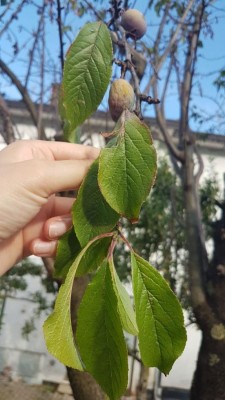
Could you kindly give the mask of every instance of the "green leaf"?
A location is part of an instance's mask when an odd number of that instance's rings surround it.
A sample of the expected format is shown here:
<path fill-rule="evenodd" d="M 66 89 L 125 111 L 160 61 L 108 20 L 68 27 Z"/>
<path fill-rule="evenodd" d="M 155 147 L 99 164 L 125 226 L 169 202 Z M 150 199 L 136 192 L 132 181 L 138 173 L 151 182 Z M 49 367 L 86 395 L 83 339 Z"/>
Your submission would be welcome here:
<path fill-rule="evenodd" d="M 74 279 L 76 271 L 79 265 L 80 258 L 83 254 L 81 253 L 72 265 L 69 271 L 64 284 L 60 288 L 56 301 L 54 310 L 44 323 L 43 328 L 46 345 L 50 353 L 62 363 L 72 368 L 82 371 L 83 369 L 81 361 L 75 345 L 71 321 L 71 297 Z"/>
<path fill-rule="evenodd" d="M 89 285 L 82 300 L 78 314 L 78 321 L 76 337 L 80 353 L 86 369 L 96 380 L 107 394 L 111 400 L 115 400 L 119 399 L 126 389 L 128 376 L 127 353 L 127 349 L 119 316 L 117 310 L 117 300 L 108 264 L 104 262 L 97 272 L 93 280 Z"/>
<path fill-rule="evenodd" d="M 133 273 L 133 284 L 138 330 L 139 328 L 139 345 L 142 361 L 146 366 L 159 368 L 163 373 L 168 374 L 175 361 L 181 354 L 185 346 L 186 340 L 186 331 L 184 327 L 184 323 L 182 309 L 175 295 L 167 283 L 157 270 L 152 267 L 149 263 L 133 252 L 131 258 Z"/>
<path fill-rule="evenodd" d="M 99 238 L 88 243 L 88 244 L 79 254 L 71 266 L 68 273 L 64 284 L 60 288 L 56 301 L 53 313 L 48 317 L 43 326 L 45 339 L 48 351 L 62 363 L 72 368 L 83 370 L 82 363 L 78 354 L 74 340 L 74 336 L 71 323 L 71 298 L 74 280 L 77 270 L 82 269 L 83 257 L 84 259 L 87 251 L 88 253 L 88 258 L 90 262 L 89 266 L 91 270 L 93 266 L 92 263 L 96 264 L 94 257 L 96 249 L 96 242 L 99 242 L 104 239 Z M 92 247 L 93 249 L 93 255 L 90 254 Z"/>
<path fill-rule="evenodd" d="M 80 243 L 79 242 L 75 234 L 74 229 L 75 228 L 72 228 L 67 232 L 60 238 L 58 242 L 55 262 L 55 266 L 54 264 L 55 270 L 54 277 L 57 278 L 65 278 L 67 274 L 70 267 L 74 261 L 81 249 Z"/>
<path fill-rule="evenodd" d="M 94 271 L 101 265 L 102 261 L 106 258 L 110 243 L 112 239 L 112 236 L 109 237 L 107 236 L 98 239 L 96 238 L 91 247 L 87 248 L 87 249 L 80 262 L 76 275 L 78 277 Z"/>
<path fill-rule="evenodd" d="M 64 134 L 68 140 L 77 127 L 83 123 L 97 108 L 103 97 L 110 81 L 112 66 L 112 44 L 110 35 L 108 29 L 104 23 L 100 22 L 93 22 L 85 25 L 80 32 L 68 51 L 65 60 L 61 94 L 59 111 L 64 121 Z"/>
<path fill-rule="evenodd" d="M 82 247 L 86 245 L 91 239 L 101 234 L 111 231 L 115 226 L 119 218 L 119 216 L 108 204 L 102 195 L 99 188 L 97 180 L 98 170 L 98 159 L 92 164 L 79 190 L 77 198 L 73 206 L 72 214 L 76 233 Z"/>
<path fill-rule="evenodd" d="M 146 198 L 155 179 L 156 171 L 156 153 L 153 146 L 149 128 L 143 123 L 139 119 L 136 115 L 127 110 L 122 115 L 115 128 L 118 136 L 118 141 L 116 147 L 107 148 L 103 149 L 100 154 L 98 180 L 101 191 L 106 200 L 113 209 L 124 216 L 134 221 L 138 218 L 141 206 Z"/>
<path fill-rule="evenodd" d="M 136 321 L 136 317 L 134 311 L 131 301 L 130 297 L 121 282 L 118 276 L 114 266 L 114 265 L 112 258 L 109 262 L 110 270 L 114 287 L 114 290 L 117 298 L 118 306 L 118 310 L 123 328 L 129 333 L 133 335 L 137 335 L 138 333 L 138 329 Z"/>

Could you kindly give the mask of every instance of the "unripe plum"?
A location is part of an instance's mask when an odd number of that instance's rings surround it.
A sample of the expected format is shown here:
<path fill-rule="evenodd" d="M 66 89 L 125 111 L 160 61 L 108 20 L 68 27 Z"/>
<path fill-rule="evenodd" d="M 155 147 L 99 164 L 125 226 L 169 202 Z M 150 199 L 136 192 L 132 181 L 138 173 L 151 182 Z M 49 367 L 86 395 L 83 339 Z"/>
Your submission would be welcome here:
<path fill-rule="evenodd" d="M 139 11 L 135 9 L 129 9 L 123 13 L 121 19 L 121 26 L 128 32 L 130 36 L 137 40 L 143 37 L 143 36 L 146 32 L 147 28 L 147 25 L 143 14 Z"/>
<path fill-rule="evenodd" d="M 129 111 L 133 111 L 135 100 L 135 96 L 133 88 L 125 79 L 118 79 L 112 82 L 109 94 L 109 108 L 111 116 L 114 121 L 117 121 L 124 110 L 128 109 Z"/>

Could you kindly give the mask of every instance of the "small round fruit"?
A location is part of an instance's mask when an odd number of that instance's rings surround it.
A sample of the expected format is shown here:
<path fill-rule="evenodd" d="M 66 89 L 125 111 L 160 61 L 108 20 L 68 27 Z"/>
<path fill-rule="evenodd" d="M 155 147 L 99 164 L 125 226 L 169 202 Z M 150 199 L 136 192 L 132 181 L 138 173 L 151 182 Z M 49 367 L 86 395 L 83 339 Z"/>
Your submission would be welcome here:
<path fill-rule="evenodd" d="M 147 29 L 147 25 L 144 17 L 142 13 L 139 11 L 135 9 L 129 9 L 123 13 L 121 19 L 121 25 L 126 31 L 129 35 L 131 37 L 138 40 L 138 39 L 142 38 L 144 34 L 145 34 Z"/>
<path fill-rule="evenodd" d="M 114 121 L 117 121 L 124 110 L 128 109 L 129 111 L 133 111 L 135 100 L 135 96 L 133 88 L 125 79 L 118 79 L 112 82 L 109 94 L 109 108 L 111 116 Z"/>

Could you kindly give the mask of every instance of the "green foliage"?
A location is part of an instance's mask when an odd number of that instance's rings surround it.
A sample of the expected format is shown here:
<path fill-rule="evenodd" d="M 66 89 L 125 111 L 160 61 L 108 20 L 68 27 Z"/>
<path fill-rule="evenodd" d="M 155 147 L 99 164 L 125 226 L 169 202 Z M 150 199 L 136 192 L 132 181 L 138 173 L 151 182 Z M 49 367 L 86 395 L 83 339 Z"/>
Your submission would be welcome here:
<path fill-rule="evenodd" d="M 33 316 L 31 319 L 26 321 L 22 328 L 22 333 L 21 331 L 22 337 L 23 337 L 27 340 L 29 339 L 29 335 L 36 329 L 35 324 L 35 320 Z"/>
<path fill-rule="evenodd" d="M 218 183 L 215 177 L 216 176 L 211 176 L 204 180 L 204 181 L 200 188 L 200 196 L 202 212 L 203 222 L 205 227 L 206 237 L 208 239 L 212 237 L 212 233 L 211 229 L 212 225 L 212 222 L 215 221 L 218 210 L 216 206 L 216 204 L 215 199 L 219 199 L 220 195 L 219 194 L 219 188 Z"/>
<path fill-rule="evenodd" d="M 13 294 L 17 291 L 25 291 L 27 288 L 27 282 L 26 278 L 28 274 L 32 276 L 40 276 L 42 268 L 42 266 L 33 264 L 29 259 L 26 259 L 18 265 L 18 267 L 12 269 L 2 276 L 0 280 L 0 295 L 5 292 L 9 294 L 7 295 Z"/>
<path fill-rule="evenodd" d="M 153 263 L 158 270 L 162 273 L 164 277 L 181 301 L 183 308 L 191 312 L 190 307 L 188 276 L 186 272 L 187 262 L 185 227 L 185 212 L 182 191 L 181 182 L 174 174 L 166 159 L 158 159 L 157 178 L 150 195 L 146 200 L 141 210 L 137 224 L 133 225 L 126 221 L 123 221 L 123 230 L 127 239 L 138 254 L 140 254 L 144 259 Z M 219 188 L 218 184 L 213 174 L 201 183 L 200 190 L 200 196 L 204 227 L 207 239 L 212 238 L 212 223 L 216 218 L 218 210 L 215 199 L 220 199 Z M 114 258 L 118 273 L 121 279 L 130 279 L 131 274 L 130 251 L 120 243 L 117 247 Z"/>
<path fill-rule="evenodd" d="M 118 399 L 126 389 L 128 374 L 127 351 L 121 323 L 117 310 L 117 297 L 114 288 L 110 270 L 107 263 L 103 263 L 97 272 L 92 282 L 88 287 L 81 303 L 78 315 L 78 324 L 76 337 L 79 349 L 87 371 L 91 373 L 112 400 Z"/>
<path fill-rule="evenodd" d="M 98 177 L 98 173 L 99 163 L 97 159 L 92 165 L 87 174 L 79 190 L 78 195 L 73 207 L 73 218 L 75 231 L 82 247 L 86 245 L 92 238 L 100 234 L 111 231 L 115 226 L 120 216 L 112 209 L 103 196 L 99 188 L 97 177 Z"/>
<path fill-rule="evenodd" d="M 4 320 L 4 308 L 5 302 L 9 296 L 18 296 L 18 294 L 24 296 L 23 292 L 25 292 L 28 288 L 28 278 L 31 276 L 40 278 L 41 283 L 43 288 L 42 291 L 37 291 L 33 293 L 26 294 L 31 302 L 32 301 L 34 305 L 33 314 L 31 318 L 25 321 L 24 325 L 22 326 L 21 333 L 24 338 L 28 340 L 29 336 L 36 328 L 36 321 L 39 320 L 41 314 L 48 312 L 52 309 L 52 302 L 47 299 L 46 293 L 56 293 L 56 288 L 52 280 L 46 277 L 43 268 L 41 264 L 35 264 L 28 258 L 21 262 L 16 266 L 1 277 L 0 282 L 0 331 Z"/>
<path fill-rule="evenodd" d="M 151 193 L 147 198 L 141 210 L 137 224 L 133 225 L 124 221 L 123 226 L 128 240 L 132 246 L 144 259 L 148 260 L 154 257 L 154 262 L 173 287 L 173 278 L 177 269 L 177 265 L 182 265 L 184 262 L 182 250 L 185 248 L 185 241 L 183 225 L 184 223 L 184 214 L 183 201 L 181 187 L 171 170 L 166 159 L 159 159 L 157 173 L 157 178 Z M 116 251 L 116 263 L 118 267 L 119 276 L 124 279 L 130 272 L 130 256 L 128 251 L 121 244 Z"/>
<path fill-rule="evenodd" d="M 115 293 L 117 298 L 118 306 L 118 312 L 120 316 L 121 322 L 124 330 L 133 335 L 137 335 L 138 333 L 138 329 L 136 321 L 136 318 L 133 307 L 131 303 L 131 300 L 127 292 L 121 282 L 118 276 L 114 266 L 113 259 L 109 259 L 109 265 Z"/>
<path fill-rule="evenodd" d="M 86 24 L 70 47 L 67 53 L 64 68 L 64 74 L 60 92 L 59 109 L 61 117 L 64 122 L 64 131 L 66 139 L 69 140 L 74 136 L 75 129 L 84 122 L 86 118 L 95 111 L 102 99 L 107 88 L 111 76 L 112 64 L 112 45 L 110 35 L 106 25 L 100 22 Z"/>
<path fill-rule="evenodd" d="M 132 253 L 131 258 L 133 273 L 133 283 L 136 313 L 139 332 L 139 346 L 142 359 L 145 365 L 158 367 L 164 374 L 168 374 L 174 362 L 183 351 L 186 340 L 186 332 L 183 325 L 184 323 L 182 311 L 175 295 L 161 275 L 146 261 L 135 253 Z"/>
<path fill-rule="evenodd" d="M 156 153 L 152 143 L 150 132 L 149 128 L 143 123 L 130 111 L 126 110 L 121 117 L 116 125 L 114 132 L 118 138 L 116 146 L 103 149 L 100 156 L 99 167 L 98 182 L 102 193 L 106 200 L 117 212 L 131 220 L 137 220 L 139 215 L 141 206 L 154 182 L 156 171 Z"/>
<path fill-rule="evenodd" d="M 73 228 L 72 228 L 67 232 L 66 232 L 58 243 L 56 256 L 55 263 L 55 270 L 54 277 L 57 278 L 61 278 L 65 279 L 71 265 L 80 251 L 81 247 L 79 242 L 75 234 L 75 232 Z"/>
<path fill-rule="evenodd" d="M 147 198 L 156 176 L 156 153 L 151 137 L 150 130 L 135 114 L 125 110 L 118 121 L 111 135 L 113 139 L 107 147 L 101 151 L 99 158 L 91 166 L 80 188 L 72 210 L 74 227 L 60 240 L 57 251 L 55 275 L 65 281 L 60 288 L 53 313 L 49 316 L 44 325 L 45 340 L 50 353 L 67 366 L 91 373 L 111 400 L 119 399 L 127 387 L 128 373 L 127 350 L 123 330 L 138 336 L 141 355 L 144 363 L 149 366 L 156 366 L 166 373 L 170 370 L 175 360 L 182 352 L 186 339 L 181 306 L 162 276 L 149 264 L 135 253 L 121 232 L 120 224 L 123 216 L 136 223 L 143 203 Z M 98 105 L 109 83 L 112 57 L 112 47 L 106 27 L 100 23 L 85 26 L 71 47 L 66 58 L 60 101 L 61 114 L 67 126 L 65 133 L 67 139 Z M 121 240 L 132 256 L 132 270 L 135 301 L 135 312 L 128 294 L 120 281 L 114 266 L 114 250 Z M 78 320 L 76 332 L 72 331 L 71 314 L 71 301 L 74 279 L 84 274 L 91 274 L 92 279 L 85 292 L 78 311 Z M 162 210 L 165 205 L 160 203 L 157 207 Z"/>

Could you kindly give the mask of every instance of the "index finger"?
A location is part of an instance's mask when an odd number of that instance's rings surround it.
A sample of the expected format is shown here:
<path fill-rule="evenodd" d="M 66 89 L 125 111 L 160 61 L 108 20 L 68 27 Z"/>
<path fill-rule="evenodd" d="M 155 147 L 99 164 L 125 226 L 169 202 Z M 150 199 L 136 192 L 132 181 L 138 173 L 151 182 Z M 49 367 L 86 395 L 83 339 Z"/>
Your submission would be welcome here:
<path fill-rule="evenodd" d="M 73 144 L 64 142 L 60 142 L 37 141 L 37 146 L 43 146 L 41 145 L 47 146 L 50 151 L 51 151 L 53 156 L 55 160 L 71 160 L 92 159 L 96 159 L 99 155 L 100 150 L 94 147 L 78 144 Z"/>
<path fill-rule="evenodd" d="M 77 144 L 73 144 L 64 142 L 44 141 L 40 140 L 20 140 L 11 144 L 4 149 L 0 153 L 0 163 L 11 163 L 30 160 L 34 159 L 38 160 L 54 160 L 58 161 L 67 160 L 93 160 L 97 158 L 99 154 L 100 150 L 94 147 Z"/>

